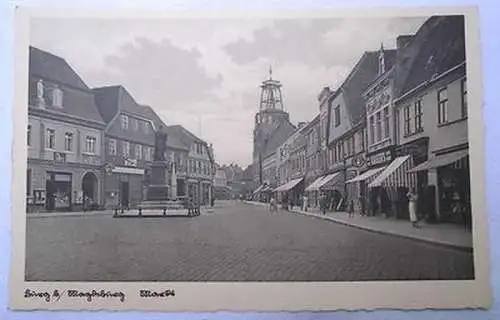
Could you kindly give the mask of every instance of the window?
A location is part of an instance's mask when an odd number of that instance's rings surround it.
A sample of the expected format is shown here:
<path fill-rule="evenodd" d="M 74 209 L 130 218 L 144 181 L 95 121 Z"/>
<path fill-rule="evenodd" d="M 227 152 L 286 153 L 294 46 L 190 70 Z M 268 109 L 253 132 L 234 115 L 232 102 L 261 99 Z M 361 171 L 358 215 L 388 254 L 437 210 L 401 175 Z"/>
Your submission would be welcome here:
<path fill-rule="evenodd" d="M 72 151 L 73 147 L 73 133 L 71 133 L 67 132 L 66 134 L 65 132 L 65 151 Z"/>
<path fill-rule="evenodd" d="M 151 148 L 149 147 L 144 147 L 144 156 L 146 161 L 151 161 Z"/>
<path fill-rule="evenodd" d="M 96 137 L 91 136 L 87 136 L 86 139 L 85 148 L 85 152 L 88 153 L 95 154 L 96 152 Z"/>
<path fill-rule="evenodd" d="M 138 131 L 139 127 L 139 120 L 135 119 L 132 119 L 132 126 L 134 131 Z"/>
<path fill-rule="evenodd" d="M 27 146 L 31 146 L 32 134 L 32 128 L 31 124 L 28 124 L 27 129 Z"/>
<path fill-rule="evenodd" d="M 350 140 L 351 144 L 351 150 L 352 154 L 355 154 L 356 153 L 355 146 L 355 136 L 353 136 L 355 135 L 351 136 Z"/>
<path fill-rule="evenodd" d="M 386 107 L 384 109 L 384 138 L 389 138 L 390 134 L 390 128 L 389 113 L 389 109 L 390 108 Z"/>
<path fill-rule="evenodd" d="M 342 143 L 338 143 L 337 146 L 337 153 L 338 153 L 337 157 L 337 161 L 339 161 L 343 158 L 342 151 Z"/>
<path fill-rule="evenodd" d="M 122 154 L 124 158 L 128 158 L 130 154 L 130 143 L 127 141 L 123 141 L 122 144 Z"/>
<path fill-rule="evenodd" d="M 411 129 L 410 110 L 410 105 L 406 105 L 404 108 L 404 135 L 408 135 L 411 134 Z"/>
<path fill-rule="evenodd" d="M 116 140 L 114 139 L 109 139 L 108 144 L 108 154 L 111 155 L 116 155 Z"/>
<path fill-rule="evenodd" d="M 374 144 L 375 140 L 375 130 L 374 132 L 375 125 L 374 121 L 374 117 L 373 114 L 370 118 L 369 133 L 370 133 L 369 138 L 370 136 L 370 144 Z"/>
<path fill-rule="evenodd" d="M 54 88 L 53 92 L 52 93 L 52 105 L 55 107 L 59 107 L 59 108 L 63 106 L 63 94 L 62 90 L 58 88 Z"/>
<path fill-rule="evenodd" d="M 55 130 L 51 129 L 47 129 L 46 132 L 46 147 L 49 149 L 55 149 Z"/>
<path fill-rule="evenodd" d="M 466 78 L 463 78 L 461 82 L 462 100 L 462 117 L 465 118 L 468 116 L 468 112 L 467 95 L 467 85 Z"/>
<path fill-rule="evenodd" d="M 149 122 L 145 121 L 143 123 L 143 132 L 146 134 L 150 133 L 149 132 Z"/>
<path fill-rule="evenodd" d="M 437 94 L 438 104 L 438 124 L 442 124 L 447 122 L 448 121 L 447 117 L 448 101 L 447 92 L 447 88 L 442 88 L 444 89 L 439 90 Z"/>
<path fill-rule="evenodd" d="M 129 119 L 127 115 L 121 115 L 121 121 L 123 130 L 124 129 L 128 129 L 129 123 Z"/>
<path fill-rule="evenodd" d="M 335 108 L 335 127 L 336 127 L 340 126 L 341 122 L 340 117 L 340 105 Z"/>
<path fill-rule="evenodd" d="M 382 134 L 381 129 L 382 131 L 381 122 L 381 113 L 380 111 L 376 113 L 376 141 L 377 141 L 381 140 L 382 136 Z"/>
<path fill-rule="evenodd" d="M 415 132 L 419 132 L 422 131 L 423 127 L 422 126 L 422 116 L 423 118 L 422 109 L 422 102 L 419 98 L 419 100 L 415 101 L 414 105 L 415 119 Z"/>
<path fill-rule="evenodd" d="M 142 159 L 142 146 L 140 145 L 136 145 L 135 148 L 135 158 L 138 159 Z"/>

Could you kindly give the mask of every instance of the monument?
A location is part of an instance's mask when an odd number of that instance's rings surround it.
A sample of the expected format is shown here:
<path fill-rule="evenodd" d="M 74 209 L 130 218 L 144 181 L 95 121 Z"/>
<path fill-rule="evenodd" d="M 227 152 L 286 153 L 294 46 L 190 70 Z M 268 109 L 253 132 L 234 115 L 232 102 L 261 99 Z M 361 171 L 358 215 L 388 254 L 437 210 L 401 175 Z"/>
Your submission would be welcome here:
<path fill-rule="evenodd" d="M 146 190 L 146 199 L 138 205 L 138 217 L 154 217 L 163 216 L 167 217 L 176 216 L 193 216 L 198 215 L 188 208 L 188 204 L 182 199 L 176 197 L 176 182 L 172 181 L 176 179 L 175 166 L 175 159 L 171 158 L 167 160 L 166 153 L 168 135 L 162 126 L 155 134 L 155 143 L 153 159 L 151 166 L 149 184 Z M 131 216 L 122 214 L 121 216 Z"/>
<path fill-rule="evenodd" d="M 150 182 L 146 194 L 146 201 L 164 201 L 169 200 L 169 191 L 170 187 L 168 183 L 170 172 L 170 164 L 165 155 L 166 151 L 167 134 L 162 126 L 155 134 L 155 143 L 153 161 L 151 165 Z"/>

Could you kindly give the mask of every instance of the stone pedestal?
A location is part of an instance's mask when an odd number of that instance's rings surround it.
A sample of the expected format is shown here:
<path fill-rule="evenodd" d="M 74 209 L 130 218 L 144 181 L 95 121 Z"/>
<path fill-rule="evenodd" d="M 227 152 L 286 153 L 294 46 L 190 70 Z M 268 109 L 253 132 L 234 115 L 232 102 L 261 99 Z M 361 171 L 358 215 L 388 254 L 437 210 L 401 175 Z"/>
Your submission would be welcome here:
<path fill-rule="evenodd" d="M 170 188 L 168 183 L 169 179 L 168 162 L 158 161 L 151 164 L 151 171 L 150 184 L 148 187 L 146 194 L 146 200 L 150 201 L 153 200 L 153 201 L 168 200 L 169 198 L 169 190 Z"/>

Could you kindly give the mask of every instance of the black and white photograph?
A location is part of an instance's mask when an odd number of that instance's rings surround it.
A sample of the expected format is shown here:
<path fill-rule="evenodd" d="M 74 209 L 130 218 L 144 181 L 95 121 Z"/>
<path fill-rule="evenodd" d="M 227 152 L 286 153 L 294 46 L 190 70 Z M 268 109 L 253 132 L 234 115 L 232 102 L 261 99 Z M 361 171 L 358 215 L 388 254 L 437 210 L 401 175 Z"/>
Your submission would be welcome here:
<path fill-rule="evenodd" d="M 13 261 L 12 304 L 20 308 L 207 310 L 286 310 L 305 309 L 483 307 L 489 304 L 487 230 L 484 191 L 481 83 L 476 12 L 470 8 L 443 10 L 383 10 L 345 14 L 204 15 L 109 14 L 26 12 L 19 18 L 17 40 L 13 207 Z"/>

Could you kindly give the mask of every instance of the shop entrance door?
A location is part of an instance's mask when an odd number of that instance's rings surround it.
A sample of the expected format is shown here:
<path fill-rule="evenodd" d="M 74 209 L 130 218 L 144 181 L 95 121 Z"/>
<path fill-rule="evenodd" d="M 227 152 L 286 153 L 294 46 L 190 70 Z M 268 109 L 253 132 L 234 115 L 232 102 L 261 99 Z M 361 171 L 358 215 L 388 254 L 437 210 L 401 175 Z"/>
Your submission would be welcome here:
<path fill-rule="evenodd" d="M 129 207 L 129 182 L 127 181 L 121 181 L 120 192 L 120 202 L 122 207 L 127 208 Z"/>

